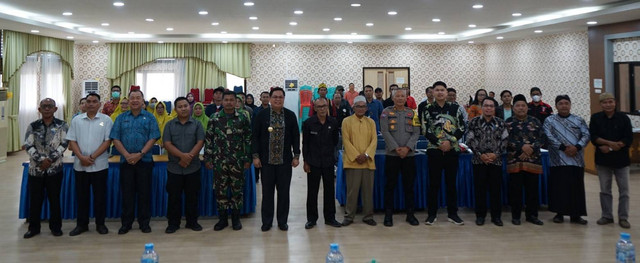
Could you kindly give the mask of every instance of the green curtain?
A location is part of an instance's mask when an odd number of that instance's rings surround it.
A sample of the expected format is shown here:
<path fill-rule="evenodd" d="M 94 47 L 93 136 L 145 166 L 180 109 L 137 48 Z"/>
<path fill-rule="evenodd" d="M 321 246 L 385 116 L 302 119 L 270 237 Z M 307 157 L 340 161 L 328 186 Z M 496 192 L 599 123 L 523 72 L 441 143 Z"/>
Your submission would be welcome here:
<path fill-rule="evenodd" d="M 8 125 L 9 135 L 8 151 L 11 152 L 21 150 L 20 133 L 18 122 L 20 78 L 19 73 L 20 68 L 25 62 L 28 55 L 39 52 L 51 52 L 60 56 L 62 62 L 63 74 L 63 90 L 65 94 L 66 105 L 63 109 L 65 118 L 69 122 L 73 114 L 72 88 L 71 83 L 73 76 L 74 42 L 60 39 L 4 30 L 3 33 L 3 41 L 4 45 L 3 54 L 3 70 L 2 83 L 4 87 L 9 87 L 9 91 L 14 93 L 13 98 L 8 100 L 8 111 L 9 121 Z"/>
<path fill-rule="evenodd" d="M 200 90 L 200 96 L 201 100 L 204 100 L 204 89 L 212 88 L 214 89 L 219 86 L 226 86 L 226 73 L 218 69 L 214 63 L 208 62 L 199 59 L 187 58 L 185 64 L 185 94 L 189 92 L 192 88 L 196 88 Z"/>
<path fill-rule="evenodd" d="M 230 73 L 240 77 L 247 78 L 251 76 L 250 57 L 250 44 L 246 43 L 228 44 L 204 43 L 165 43 L 161 44 L 151 43 L 109 43 L 110 48 L 107 74 L 107 78 L 112 80 L 112 83 L 126 83 L 127 85 L 134 82 L 127 83 L 119 80 L 126 73 L 133 71 L 138 67 L 161 58 L 196 58 L 204 61 L 213 63 L 222 71 Z"/>

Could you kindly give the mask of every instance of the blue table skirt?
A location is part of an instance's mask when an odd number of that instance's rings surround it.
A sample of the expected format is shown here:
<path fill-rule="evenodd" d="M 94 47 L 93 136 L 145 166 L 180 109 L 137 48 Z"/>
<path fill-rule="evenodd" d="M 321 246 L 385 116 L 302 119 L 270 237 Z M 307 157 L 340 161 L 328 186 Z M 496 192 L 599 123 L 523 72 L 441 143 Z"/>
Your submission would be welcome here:
<path fill-rule="evenodd" d="M 459 207 L 475 207 L 473 176 L 473 167 L 471 162 L 472 154 L 461 154 L 459 157 L 459 164 L 456 184 Z M 426 154 L 420 153 L 415 156 L 416 166 L 416 177 L 414 187 L 416 209 L 423 209 L 427 208 L 427 197 L 429 178 Z M 384 187 L 386 179 L 384 172 L 385 164 L 385 156 L 383 151 L 379 151 L 375 157 L 376 168 L 374 182 L 374 208 L 378 210 L 384 209 Z M 346 204 L 346 182 L 342 160 L 343 151 L 339 151 L 336 186 L 336 197 L 341 205 Z M 543 174 L 539 178 L 539 200 L 540 204 L 548 204 L 547 191 L 547 179 L 549 171 L 548 165 L 549 157 L 547 152 L 542 153 Z M 394 195 L 394 205 L 396 209 L 404 209 L 404 194 L 402 188 L 402 180 L 399 179 Z M 508 186 L 509 176 L 506 170 L 506 163 L 503 165 L 502 200 L 504 204 L 508 204 Z M 440 207 L 446 207 L 446 185 L 443 177 L 440 192 L 438 196 Z"/>
<path fill-rule="evenodd" d="M 166 192 L 167 172 L 167 162 L 154 162 L 152 175 L 151 202 L 151 217 L 165 217 L 167 213 L 168 192 Z M 75 179 L 73 166 L 72 162 L 63 164 L 63 178 L 60 197 L 61 201 L 62 219 L 74 219 L 77 215 L 77 206 L 75 188 Z M 107 184 L 107 205 L 106 218 L 119 218 L 121 215 L 121 199 L 119 183 L 120 163 L 110 163 Z M 213 188 L 213 170 L 206 170 L 203 163 L 201 170 L 201 180 L 202 186 L 199 199 L 199 214 L 202 216 L 212 216 L 217 215 L 217 207 L 215 191 Z M 256 204 L 256 191 L 254 170 L 252 165 L 251 169 L 245 170 L 244 201 L 244 206 L 240 213 L 245 214 L 255 213 Z M 27 185 L 29 176 L 28 171 L 29 163 L 23 163 L 23 174 L 20 197 L 19 216 L 20 219 L 27 218 L 29 211 L 29 198 Z M 41 218 L 45 219 L 49 218 L 49 203 L 45 199 L 41 214 Z M 90 211 L 90 216 L 93 217 L 93 202 L 91 200 Z M 93 193 L 91 199 L 93 200 Z"/>

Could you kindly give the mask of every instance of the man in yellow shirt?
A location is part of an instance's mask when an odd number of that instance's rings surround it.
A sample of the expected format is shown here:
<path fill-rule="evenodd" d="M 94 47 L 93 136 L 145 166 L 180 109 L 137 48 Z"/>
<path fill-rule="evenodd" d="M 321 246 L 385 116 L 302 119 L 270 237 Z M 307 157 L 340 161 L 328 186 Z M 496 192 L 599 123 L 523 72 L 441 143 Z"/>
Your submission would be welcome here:
<path fill-rule="evenodd" d="M 344 226 L 350 225 L 353 221 L 356 213 L 359 193 L 361 191 L 361 195 L 364 215 L 363 222 L 374 227 L 376 223 L 373 218 L 373 195 L 375 164 L 375 155 L 377 144 L 377 135 L 375 122 L 371 118 L 364 116 L 367 110 L 366 99 L 362 96 L 357 96 L 354 100 L 354 114 L 344 119 L 342 125 L 342 133 L 344 149 L 343 164 L 346 176 L 347 200 L 345 208 L 347 214 L 342 224 Z"/>

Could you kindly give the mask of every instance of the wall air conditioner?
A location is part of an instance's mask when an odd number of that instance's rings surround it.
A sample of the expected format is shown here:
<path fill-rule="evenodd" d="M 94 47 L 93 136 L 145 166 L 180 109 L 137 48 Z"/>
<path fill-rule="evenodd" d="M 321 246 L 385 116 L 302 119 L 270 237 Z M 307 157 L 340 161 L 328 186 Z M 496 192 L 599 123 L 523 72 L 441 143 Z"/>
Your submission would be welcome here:
<path fill-rule="evenodd" d="M 97 80 L 87 80 L 83 81 L 83 97 L 85 97 L 89 94 L 91 93 L 95 93 L 99 94 L 99 85 Z"/>

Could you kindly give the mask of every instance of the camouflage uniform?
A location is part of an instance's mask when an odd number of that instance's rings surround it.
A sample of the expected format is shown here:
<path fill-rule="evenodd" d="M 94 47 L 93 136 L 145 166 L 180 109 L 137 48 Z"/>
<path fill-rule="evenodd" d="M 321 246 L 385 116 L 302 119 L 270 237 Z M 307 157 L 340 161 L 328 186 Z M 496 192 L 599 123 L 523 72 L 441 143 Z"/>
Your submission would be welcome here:
<path fill-rule="evenodd" d="M 208 123 L 205 138 L 205 146 L 204 161 L 214 165 L 214 189 L 216 189 L 216 197 L 218 210 L 235 209 L 241 209 L 243 205 L 244 163 L 251 162 L 250 153 L 251 131 L 249 118 L 239 110 L 235 110 L 233 114 L 227 114 L 222 110 L 212 115 Z M 231 198 L 228 197 L 228 192 L 229 186 L 231 189 Z"/>

